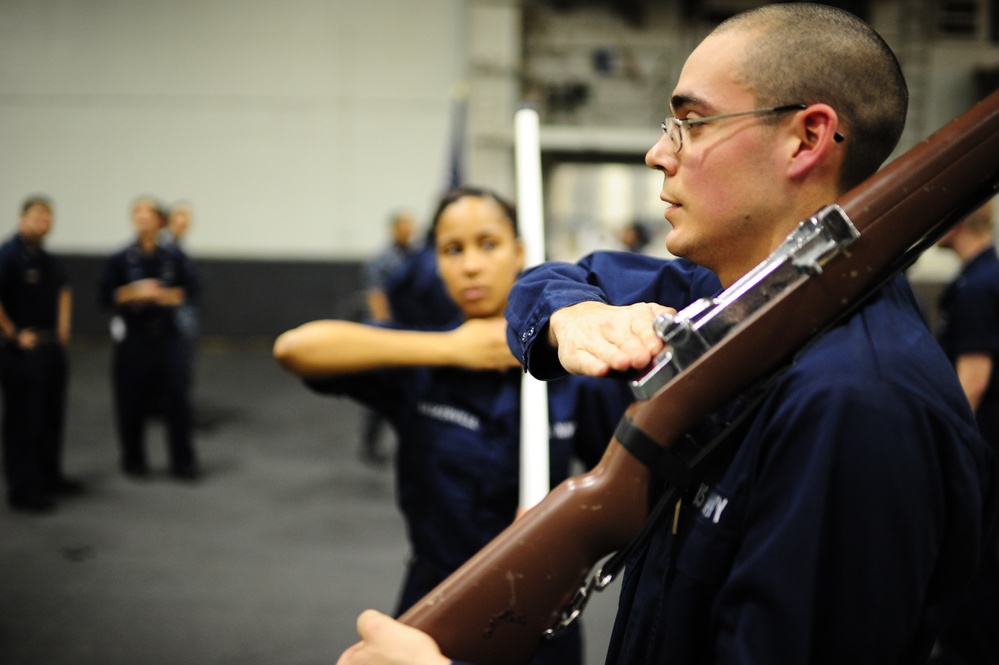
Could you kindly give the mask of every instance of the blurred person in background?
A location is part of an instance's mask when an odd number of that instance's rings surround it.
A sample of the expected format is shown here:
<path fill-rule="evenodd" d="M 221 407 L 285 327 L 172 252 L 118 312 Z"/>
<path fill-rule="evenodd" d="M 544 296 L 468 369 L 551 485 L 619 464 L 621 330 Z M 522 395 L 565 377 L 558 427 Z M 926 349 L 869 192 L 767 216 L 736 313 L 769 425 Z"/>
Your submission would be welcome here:
<path fill-rule="evenodd" d="M 642 253 L 651 241 L 651 233 L 648 226 L 644 223 L 639 221 L 633 221 L 621 228 L 619 232 L 619 240 L 624 250 L 635 253 Z"/>
<path fill-rule="evenodd" d="M 398 211 L 391 216 L 389 224 L 390 229 L 390 242 L 375 257 L 364 266 L 364 276 L 366 315 L 369 320 L 376 322 L 386 322 L 394 319 L 388 291 L 388 282 L 393 275 L 414 253 L 415 249 L 412 244 L 415 222 L 413 214 L 407 211 Z M 380 448 L 380 441 L 385 422 L 379 414 L 372 410 L 366 410 L 362 421 L 361 444 L 360 456 L 363 461 L 378 465 L 383 464 L 387 458 Z"/>
<path fill-rule="evenodd" d="M 938 246 L 953 251 L 962 262 L 959 274 L 943 291 L 939 300 L 937 338 L 954 367 L 984 438 L 999 451 L 999 374 L 995 370 L 999 357 L 999 262 L 993 237 L 995 198 L 952 228 L 937 242 Z M 988 665 L 999 663 L 999 529 L 994 529 L 992 541 L 977 577 L 972 583 L 958 612 L 942 631 L 931 664 L 936 665 Z"/>
<path fill-rule="evenodd" d="M 184 339 L 177 325 L 176 308 L 197 296 L 198 284 L 189 260 L 176 246 L 163 246 L 157 242 L 163 223 L 157 202 L 144 196 L 132 204 L 132 220 L 136 239 L 107 260 L 98 285 L 101 303 L 114 311 L 110 332 L 115 343 L 112 373 L 116 420 L 121 456 L 121 468 L 126 475 L 138 478 L 148 476 L 150 471 L 145 448 L 145 424 L 154 408 L 161 406 L 167 431 L 170 473 L 179 479 L 192 480 L 199 476 L 199 468 L 191 436 L 190 371 Z"/>
<path fill-rule="evenodd" d="M 0 330 L 4 334 L 0 350 L 0 384 L 3 394 L 3 414 L 2 435 L 4 470 L 10 508 L 21 511 L 44 512 L 55 508 L 54 496 L 79 494 L 83 485 L 62 475 L 62 461 L 68 367 L 66 348 L 70 338 L 72 297 L 68 278 L 59 262 L 44 249 L 44 242 L 53 225 L 53 204 L 47 197 L 33 196 L 23 201 L 17 233 L 0 248 Z"/>
<path fill-rule="evenodd" d="M 385 284 L 394 271 L 415 251 L 412 241 L 415 228 L 415 218 L 409 211 L 401 211 L 392 215 L 390 222 L 390 241 L 364 268 L 365 295 L 368 315 L 372 321 L 387 321 L 393 318 L 389 303 L 385 293 Z"/>
<path fill-rule="evenodd" d="M 450 296 L 438 273 L 436 255 L 437 251 L 432 228 L 427 234 L 422 245 L 406 257 L 402 263 L 392 273 L 385 282 L 385 292 L 394 322 L 416 328 L 432 328 L 447 324 L 457 319 L 462 313 Z"/>
<path fill-rule="evenodd" d="M 188 202 L 179 202 L 171 206 L 166 214 L 166 223 L 160 235 L 161 244 L 174 247 L 188 257 L 188 268 L 201 288 L 202 284 L 202 277 L 197 265 L 184 250 L 184 241 L 190 230 L 193 219 L 193 208 Z M 200 330 L 200 318 L 194 294 L 192 294 L 174 309 L 176 326 L 186 344 L 185 353 L 190 369 L 190 375 L 193 382 L 197 341 Z"/>

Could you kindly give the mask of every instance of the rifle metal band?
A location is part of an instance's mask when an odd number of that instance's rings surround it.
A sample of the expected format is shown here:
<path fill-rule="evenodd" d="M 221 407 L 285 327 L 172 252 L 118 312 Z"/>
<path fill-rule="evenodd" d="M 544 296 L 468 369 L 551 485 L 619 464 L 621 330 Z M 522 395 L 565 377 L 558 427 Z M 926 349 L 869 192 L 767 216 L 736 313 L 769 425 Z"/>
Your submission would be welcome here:
<path fill-rule="evenodd" d="M 684 489 L 690 486 L 694 479 L 689 463 L 674 453 L 672 448 L 667 448 L 661 445 L 634 424 L 630 418 L 624 416 L 620 421 L 614 435 L 624 448 L 655 473 L 663 478 L 671 485 Z"/>

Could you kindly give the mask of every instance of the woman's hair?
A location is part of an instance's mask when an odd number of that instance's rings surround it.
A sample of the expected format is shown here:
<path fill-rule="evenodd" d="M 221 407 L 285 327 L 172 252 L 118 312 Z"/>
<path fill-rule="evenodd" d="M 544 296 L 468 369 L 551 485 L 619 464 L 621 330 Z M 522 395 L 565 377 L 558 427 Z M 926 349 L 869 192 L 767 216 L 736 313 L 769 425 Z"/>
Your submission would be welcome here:
<path fill-rule="evenodd" d="M 756 36 L 745 49 L 738 74 L 760 107 L 800 103 L 824 103 L 834 108 L 840 119 L 840 132 L 846 137 L 844 161 L 839 183 L 841 191 L 847 191 L 873 174 L 894 150 L 904 127 L 908 103 L 908 91 L 899 63 L 886 43 L 869 25 L 849 12 L 818 4 L 796 3 L 763 6 L 732 17 L 717 28 L 716 33 L 734 30 Z"/>
<path fill-rule="evenodd" d="M 465 186 L 454 189 L 443 196 L 440 201 L 432 219 L 429 235 L 431 240 L 435 239 L 438 222 L 444 210 L 453 203 L 464 197 L 473 197 L 493 200 L 501 207 L 511 224 L 515 237 L 519 237 L 516 210 L 513 204 L 492 190 L 474 186 Z"/>

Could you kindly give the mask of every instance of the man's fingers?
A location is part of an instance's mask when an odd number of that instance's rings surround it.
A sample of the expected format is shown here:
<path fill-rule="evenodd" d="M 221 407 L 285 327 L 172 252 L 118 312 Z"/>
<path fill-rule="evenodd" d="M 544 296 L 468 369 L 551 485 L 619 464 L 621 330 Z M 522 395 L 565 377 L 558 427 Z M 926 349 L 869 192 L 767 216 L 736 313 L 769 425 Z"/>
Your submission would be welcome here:
<path fill-rule="evenodd" d="M 357 631 L 362 640 L 343 652 L 338 660 L 336 665 L 353 665 L 367 662 L 371 659 L 366 653 L 367 642 L 378 635 L 383 618 L 388 618 L 380 612 L 369 609 L 359 615 L 356 623 Z"/>
<path fill-rule="evenodd" d="M 598 347 L 602 347 L 602 350 L 590 348 L 575 348 L 571 351 L 560 346 L 559 353 L 559 360 L 563 367 L 572 374 L 591 376 L 604 376 L 612 369 L 628 362 L 627 356 L 619 351 L 612 345 L 600 340 L 593 343 Z M 609 362 L 609 356 L 614 362 Z"/>
<path fill-rule="evenodd" d="M 362 641 L 350 647 L 342 653 L 337 662 L 337 665 L 352 665 L 355 661 L 354 659 L 356 654 L 361 651 L 364 645 Z"/>
<path fill-rule="evenodd" d="M 585 302 L 556 311 L 551 317 L 550 330 L 557 340 L 559 360 L 564 368 L 571 373 L 601 376 L 611 370 L 623 372 L 647 367 L 664 346 L 654 329 L 653 322 L 658 315 L 673 312 L 669 308 L 651 303 L 639 303 L 624 307 L 616 307 L 594 302 Z"/>
<path fill-rule="evenodd" d="M 363 642 L 376 636 L 379 630 L 379 626 L 384 625 L 384 619 L 389 618 L 382 613 L 372 609 L 367 609 L 358 616 L 357 623 L 357 631 Z"/>
<path fill-rule="evenodd" d="M 631 320 L 631 330 L 636 341 L 648 352 L 648 356 L 641 357 L 635 356 L 636 360 L 640 360 L 642 364 L 633 366 L 637 369 L 645 366 L 664 348 L 664 343 L 655 330 L 653 323 L 658 316 L 666 314 L 674 314 L 675 310 L 657 304 L 642 303 L 633 306 L 641 311 Z"/>
<path fill-rule="evenodd" d="M 591 350 L 599 357 L 605 360 L 612 369 L 619 371 L 642 368 L 648 365 L 654 354 L 660 349 L 662 344 L 652 329 L 650 321 L 632 318 L 622 327 L 618 321 L 615 325 L 608 325 L 602 332 L 602 337 L 595 337 L 590 343 Z"/>
<path fill-rule="evenodd" d="M 357 630 L 363 642 L 347 650 L 341 657 L 341 665 L 446 665 L 451 661 L 442 655 L 436 642 L 427 634 L 401 623 L 387 615 L 374 610 L 366 610 L 357 618 Z"/>

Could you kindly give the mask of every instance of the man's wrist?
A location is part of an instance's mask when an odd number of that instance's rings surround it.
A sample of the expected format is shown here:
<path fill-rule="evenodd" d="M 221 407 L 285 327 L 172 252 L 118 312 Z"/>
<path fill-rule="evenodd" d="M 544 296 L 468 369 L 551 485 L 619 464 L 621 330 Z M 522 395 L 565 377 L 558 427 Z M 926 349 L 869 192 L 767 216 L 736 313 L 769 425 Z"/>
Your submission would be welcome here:
<path fill-rule="evenodd" d="M 557 345 L 540 343 L 538 339 L 535 343 L 526 347 L 524 360 L 525 368 L 536 378 L 542 380 L 551 380 L 567 375 L 566 371 L 560 364 L 557 351 Z M 544 325 L 539 336 L 543 341 L 550 338 L 551 321 L 547 321 Z"/>

